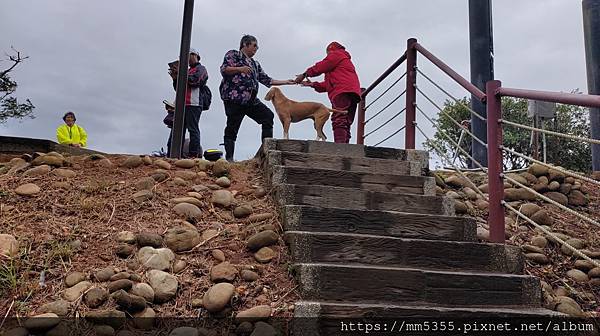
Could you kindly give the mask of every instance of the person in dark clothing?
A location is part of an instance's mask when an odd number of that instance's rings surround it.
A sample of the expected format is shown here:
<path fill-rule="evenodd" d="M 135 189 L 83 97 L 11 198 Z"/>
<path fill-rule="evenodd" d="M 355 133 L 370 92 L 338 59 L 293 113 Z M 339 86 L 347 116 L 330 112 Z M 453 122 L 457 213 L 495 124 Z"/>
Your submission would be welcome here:
<path fill-rule="evenodd" d="M 188 76 L 188 80 L 186 88 L 185 97 L 184 127 L 188 131 L 190 136 L 189 151 L 188 157 L 193 158 L 202 157 L 202 149 L 200 139 L 199 121 L 203 108 L 203 102 L 200 88 L 207 84 L 208 77 L 208 73 L 206 69 L 200 62 L 200 57 L 198 53 L 195 49 L 190 49 Z M 173 80 L 173 85 L 176 90 L 177 74 L 178 68 L 174 67 L 169 72 Z M 173 132 L 171 131 L 167 145 L 167 155 L 170 156 L 171 139 Z M 181 137 L 185 138 L 185 131 Z"/>
<path fill-rule="evenodd" d="M 295 84 L 294 80 L 275 80 L 268 76 L 263 70 L 259 62 L 253 59 L 258 49 L 258 43 L 256 37 L 249 35 L 244 35 L 240 42 L 239 50 L 231 50 L 226 53 L 220 69 L 223 77 L 220 86 L 220 96 L 224 103 L 227 120 L 226 127 L 224 131 L 224 142 L 227 161 L 233 161 L 234 155 L 235 143 L 240 126 L 244 117 L 248 116 L 262 126 L 261 139 L 272 137 L 274 113 L 257 98 L 259 83 L 269 87 L 276 85 L 291 85 Z"/>

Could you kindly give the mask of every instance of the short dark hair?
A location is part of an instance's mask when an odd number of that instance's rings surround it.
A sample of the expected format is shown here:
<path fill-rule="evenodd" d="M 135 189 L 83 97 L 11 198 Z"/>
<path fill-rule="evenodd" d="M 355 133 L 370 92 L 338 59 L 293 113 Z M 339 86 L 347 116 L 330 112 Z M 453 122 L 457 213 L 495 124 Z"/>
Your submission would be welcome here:
<path fill-rule="evenodd" d="M 239 49 L 241 50 L 243 47 L 253 42 L 257 43 L 257 38 L 251 35 L 245 35 L 241 38 L 240 42 L 240 46 Z"/>
<path fill-rule="evenodd" d="M 66 121 L 67 116 L 71 116 L 75 121 L 76 119 L 74 112 L 69 111 L 64 114 L 62 119 L 64 120 L 62 121 Z"/>

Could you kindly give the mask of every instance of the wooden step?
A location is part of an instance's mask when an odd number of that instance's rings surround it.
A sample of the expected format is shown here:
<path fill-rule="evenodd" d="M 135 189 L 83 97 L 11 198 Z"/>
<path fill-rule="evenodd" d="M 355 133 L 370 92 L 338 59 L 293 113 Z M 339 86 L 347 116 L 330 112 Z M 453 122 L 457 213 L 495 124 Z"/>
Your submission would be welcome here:
<path fill-rule="evenodd" d="M 425 270 L 421 269 L 329 264 L 302 263 L 293 265 L 299 286 L 300 297 L 309 301 L 320 301 L 366 303 L 439 305 L 456 307 L 465 306 L 520 306 L 535 307 L 541 305 L 541 292 L 539 279 L 529 276 L 486 273 L 472 273 Z"/>
<path fill-rule="evenodd" d="M 415 161 L 411 161 L 391 160 L 361 157 L 350 157 L 310 153 L 275 151 L 269 151 L 266 155 L 266 162 L 267 166 L 278 166 L 311 168 L 322 169 L 328 169 L 378 174 L 385 174 L 419 176 L 423 174 L 421 162 Z"/>
<path fill-rule="evenodd" d="M 376 210 L 395 211 L 412 213 L 435 214 L 450 216 L 454 215 L 454 205 L 451 199 L 445 197 L 389 193 L 385 192 L 365 191 L 360 189 L 335 187 L 329 186 L 280 184 L 273 186 L 273 196 L 280 206 L 291 205 L 304 205 L 321 207 L 326 208 L 346 208 L 358 210 Z"/>
<path fill-rule="evenodd" d="M 354 188 L 372 191 L 435 196 L 435 179 L 431 177 L 379 174 L 323 169 L 280 166 L 270 166 L 268 170 L 270 177 L 268 179 L 272 185 L 285 184 L 317 185 L 350 188 Z"/>
<path fill-rule="evenodd" d="M 261 155 L 266 155 L 268 151 L 273 150 L 288 152 L 296 152 L 318 154 L 363 158 L 374 158 L 391 160 L 410 161 L 415 161 L 421 164 L 422 169 L 428 169 L 429 161 L 429 152 L 420 150 L 406 150 L 382 147 L 374 147 L 352 144 L 342 144 L 330 142 L 318 141 L 292 140 L 269 139 L 264 139 Z"/>
<path fill-rule="evenodd" d="M 518 247 L 499 244 L 492 244 L 465 242 L 455 242 L 401 238 L 359 234 L 287 231 L 284 236 L 288 243 L 292 259 L 297 263 L 314 263 L 370 265 L 392 267 L 419 268 L 426 269 L 441 270 L 487 272 L 522 274 L 524 263 L 523 255 Z"/>
<path fill-rule="evenodd" d="M 288 205 L 280 208 L 283 228 L 287 231 L 334 232 L 364 234 L 432 240 L 465 241 L 476 241 L 476 223 L 473 218 L 409 213 L 375 210 L 355 210 L 339 208 L 324 208 L 309 206 Z"/>
<path fill-rule="evenodd" d="M 568 317 L 564 314 L 540 308 L 504 307 L 458 308 L 434 306 L 436 305 L 422 306 L 378 304 L 359 304 L 324 302 L 299 301 L 295 303 L 293 331 L 293 335 L 327 336 L 365 334 L 365 324 L 369 324 L 371 328 L 370 334 L 376 335 L 386 331 L 385 335 L 464 335 L 467 330 L 474 334 L 489 335 L 481 329 L 484 324 L 491 330 L 491 324 L 500 324 L 509 323 L 511 328 L 519 328 L 523 325 L 530 326 L 541 322 L 544 330 L 549 322 L 567 321 Z M 513 329 L 511 333 L 505 330 L 493 335 L 521 335 Z M 550 331 L 542 333 L 546 335 L 565 335 L 565 331 L 561 330 L 556 332 Z M 362 322 L 362 332 L 357 331 L 359 321 Z M 374 326 L 377 322 L 380 332 L 374 332 Z M 522 336 L 530 334 L 523 332 Z M 477 326 L 479 332 L 474 331 Z"/>

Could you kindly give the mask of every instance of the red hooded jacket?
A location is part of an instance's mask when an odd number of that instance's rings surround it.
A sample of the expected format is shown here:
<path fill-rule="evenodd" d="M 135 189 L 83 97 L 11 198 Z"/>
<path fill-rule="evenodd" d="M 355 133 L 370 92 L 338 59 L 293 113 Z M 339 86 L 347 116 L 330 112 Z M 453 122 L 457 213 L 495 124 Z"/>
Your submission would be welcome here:
<path fill-rule="evenodd" d="M 350 55 L 345 49 L 337 49 L 329 52 L 327 56 L 321 61 L 306 70 L 307 77 L 313 77 L 325 74 L 324 82 L 313 82 L 311 86 L 318 92 L 327 92 L 330 100 L 333 101 L 334 98 L 341 93 L 356 93 L 360 98 L 361 92 L 360 85 L 358 77 Z"/>

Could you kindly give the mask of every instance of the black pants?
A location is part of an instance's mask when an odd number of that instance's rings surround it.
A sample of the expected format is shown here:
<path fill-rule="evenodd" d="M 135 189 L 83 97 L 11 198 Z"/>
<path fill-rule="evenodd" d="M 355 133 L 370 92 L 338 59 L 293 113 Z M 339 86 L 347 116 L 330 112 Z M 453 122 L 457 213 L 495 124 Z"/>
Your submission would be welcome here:
<path fill-rule="evenodd" d="M 273 125 L 274 113 L 264 104 L 257 99 L 252 104 L 248 105 L 244 105 L 228 102 L 224 103 L 227 118 L 226 127 L 224 133 L 224 138 L 226 154 L 226 158 L 229 160 L 233 160 L 233 154 L 238 132 L 244 117 L 247 116 L 262 126 L 262 130 L 261 139 L 273 137 Z"/>
<path fill-rule="evenodd" d="M 202 111 L 201 106 L 185 106 L 184 123 L 184 128 L 188 131 L 190 135 L 189 150 L 188 157 L 202 157 L 202 148 L 200 142 L 200 136 L 199 121 Z M 172 129 L 167 143 L 167 155 L 170 156 L 171 139 L 173 134 Z M 183 133 L 182 146 L 184 145 L 185 139 L 185 129 Z"/>

